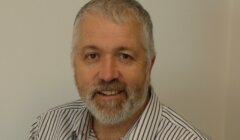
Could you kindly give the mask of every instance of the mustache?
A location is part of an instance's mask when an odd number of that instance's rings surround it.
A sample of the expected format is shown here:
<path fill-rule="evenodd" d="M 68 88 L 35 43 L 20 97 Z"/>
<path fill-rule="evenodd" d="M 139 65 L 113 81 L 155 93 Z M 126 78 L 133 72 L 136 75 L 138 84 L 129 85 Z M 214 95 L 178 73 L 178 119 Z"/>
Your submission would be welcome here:
<path fill-rule="evenodd" d="M 118 80 L 114 80 L 110 81 L 100 81 L 97 85 L 93 87 L 93 91 L 96 93 L 97 92 L 105 91 L 118 90 L 126 90 L 126 84 L 122 82 L 121 82 Z"/>
<path fill-rule="evenodd" d="M 125 93 L 127 97 L 128 95 L 129 97 L 129 93 L 132 91 L 128 88 L 127 84 L 118 80 L 114 80 L 110 81 L 100 81 L 92 86 L 93 87 L 88 88 L 85 94 L 88 96 L 86 96 L 87 100 L 93 100 L 96 95 L 104 91 L 120 91 Z"/>

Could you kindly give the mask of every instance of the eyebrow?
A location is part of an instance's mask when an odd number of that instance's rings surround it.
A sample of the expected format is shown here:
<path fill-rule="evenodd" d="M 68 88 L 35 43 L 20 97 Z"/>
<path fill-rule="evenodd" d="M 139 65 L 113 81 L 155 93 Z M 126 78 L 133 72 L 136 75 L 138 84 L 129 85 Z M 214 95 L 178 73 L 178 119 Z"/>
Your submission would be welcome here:
<path fill-rule="evenodd" d="M 80 50 L 84 51 L 89 49 L 94 50 L 100 50 L 96 47 L 98 46 L 92 45 L 87 45 L 85 46 Z"/>
<path fill-rule="evenodd" d="M 100 49 L 96 46 L 94 45 L 87 45 L 85 46 L 84 47 L 83 45 L 82 50 L 91 49 L 98 50 Z M 118 46 L 116 50 L 120 51 L 131 50 L 126 46 L 119 46 L 119 48 Z"/>
<path fill-rule="evenodd" d="M 119 51 L 123 51 L 130 50 L 128 47 L 124 46 L 120 46 L 116 49 Z"/>
<path fill-rule="evenodd" d="M 80 52 L 82 52 L 82 53 L 88 50 L 96 51 L 100 51 L 102 50 L 95 45 L 87 45 L 82 47 Z M 119 46 L 115 49 L 113 51 L 121 52 L 125 51 L 130 52 L 135 52 L 131 49 L 129 49 L 129 47 L 122 45 L 120 46 Z"/>
<path fill-rule="evenodd" d="M 130 48 L 126 46 L 121 46 L 115 50 L 117 50 L 117 52 L 125 52 L 130 54 L 136 57 L 137 55 L 135 50 Z"/>

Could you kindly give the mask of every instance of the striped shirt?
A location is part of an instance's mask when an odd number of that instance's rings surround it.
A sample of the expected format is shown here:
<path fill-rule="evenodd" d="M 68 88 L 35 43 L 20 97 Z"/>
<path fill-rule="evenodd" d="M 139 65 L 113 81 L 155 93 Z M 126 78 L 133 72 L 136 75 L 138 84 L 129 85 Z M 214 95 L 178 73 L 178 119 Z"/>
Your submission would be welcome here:
<path fill-rule="evenodd" d="M 30 132 L 30 136 L 29 140 L 97 140 L 95 135 L 91 127 L 92 125 L 92 117 L 89 111 L 87 110 L 85 105 L 82 100 L 78 100 L 73 102 L 53 108 L 38 117 L 36 122 L 34 123 Z M 123 140 L 208 140 L 202 135 L 194 128 L 171 109 L 161 104 L 155 93 L 151 93 L 151 96 L 148 104 L 142 114 L 132 127 L 122 139 Z"/>

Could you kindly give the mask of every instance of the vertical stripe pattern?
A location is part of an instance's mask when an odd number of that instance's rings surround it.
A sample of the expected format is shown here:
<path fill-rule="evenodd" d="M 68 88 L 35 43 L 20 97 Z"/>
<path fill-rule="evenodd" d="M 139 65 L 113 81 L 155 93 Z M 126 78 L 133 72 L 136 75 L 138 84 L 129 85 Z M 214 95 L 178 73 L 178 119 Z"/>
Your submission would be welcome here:
<path fill-rule="evenodd" d="M 137 121 L 128 132 L 122 140 L 208 140 L 201 134 L 181 117 L 171 109 L 161 104 L 155 93 L 151 93 L 151 97 L 149 102 L 143 113 Z M 86 108 L 84 103 L 80 100 L 56 107 L 44 113 L 38 117 L 36 121 L 32 126 L 32 130 L 30 131 L 30 135 L 29 140 L 70 140 L 73 138 L 73 134 L 77 136 L 77 140 L 96 140 L 95 134 L 92 130 L 91 126 L 92 118 L 90 113 Z"/>

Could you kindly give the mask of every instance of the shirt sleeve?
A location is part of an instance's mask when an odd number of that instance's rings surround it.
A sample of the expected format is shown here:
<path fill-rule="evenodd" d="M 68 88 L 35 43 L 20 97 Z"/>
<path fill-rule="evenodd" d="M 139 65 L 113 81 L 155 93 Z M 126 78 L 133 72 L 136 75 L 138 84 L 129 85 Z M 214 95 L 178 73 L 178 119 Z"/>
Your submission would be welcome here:
<path fill-rule="evenodd" d="M 40 125 L 41 116 L 38 116 L 35 122 L 32 124 L 30 132 L 29 140 L 38 140 L 39 133 L 39 129 Z"/>

